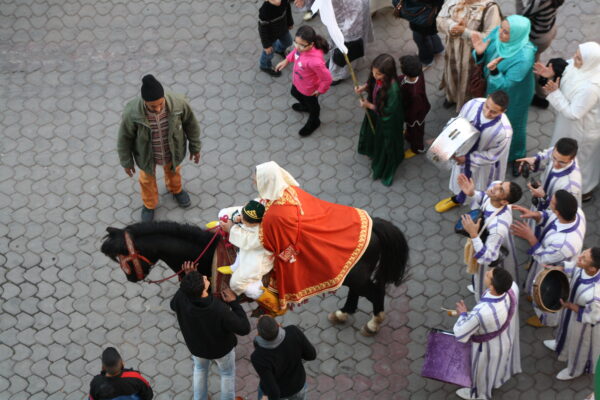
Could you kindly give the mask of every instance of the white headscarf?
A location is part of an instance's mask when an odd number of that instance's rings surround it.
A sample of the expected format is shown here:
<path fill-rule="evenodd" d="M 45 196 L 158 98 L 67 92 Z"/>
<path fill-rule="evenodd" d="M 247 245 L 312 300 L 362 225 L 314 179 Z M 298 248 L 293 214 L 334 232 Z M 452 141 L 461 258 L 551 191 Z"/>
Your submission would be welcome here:
<path fill-rule="evenodd" d="M 587 42 L 579 45 L 579 50 L 581 54 L 583 62 L 580 68 L 576 68 L 572 59 L 568 60 L 569 64 L 566 69 L 561 80 L 561 91 L 569 98 L 574 96 L 577 91 L 587 86 L 592 85 L 600 86 L 600 44 L 593 42 Z"/>
<path fill-rule="evenodd" d="M 282 168 L 275 161 L 270 161 L 256 166 L 256 178 L 257 186 L 260 198 L 268 200 L 277 200 L 282 196 L 285 189 L 291 186 L 300 186 L 297 182 L 286 170 Z"/>

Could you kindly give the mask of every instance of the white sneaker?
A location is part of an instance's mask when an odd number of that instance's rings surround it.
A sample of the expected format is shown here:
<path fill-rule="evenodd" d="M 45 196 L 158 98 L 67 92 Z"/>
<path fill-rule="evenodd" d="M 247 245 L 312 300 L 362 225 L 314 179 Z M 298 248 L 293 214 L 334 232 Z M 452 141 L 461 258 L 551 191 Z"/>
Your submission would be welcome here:
<path fill-rule="evenodd" d="M 475 294 L 474 286 L 471 284 L 470 284 L 467 286 L 467 290 L 473 294 Z"/>
<path fill-rule="evenodd" d="M 544 340 L 543 343 L 547 348 L 553 351 L 557 350 L 556 349 L 557 344 L 556 340 Z"/>
<path fill-rule="evenodd" d="M 467 400 L 484 400 L 484 397 L 471 397 L 470 392 L 471 394 L 471 388 L 461 388 L 456 391 L 456 395 L 461 398 Z"/>
<path fill-rule="evenodd" d="M 579 377 L 577 376 L 571 376 L 569 373 L 569 372 L 568 368 L 566 368 L 562 370 L 556 375 L 556 379 L 563 381 L 565 381 L 573 379 Z"/>

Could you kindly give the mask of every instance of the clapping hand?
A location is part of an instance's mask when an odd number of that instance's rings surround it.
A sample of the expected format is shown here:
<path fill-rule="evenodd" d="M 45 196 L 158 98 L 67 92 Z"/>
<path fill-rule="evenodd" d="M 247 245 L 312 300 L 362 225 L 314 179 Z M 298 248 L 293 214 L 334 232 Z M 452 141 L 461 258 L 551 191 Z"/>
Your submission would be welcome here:
<path fill-rule="evenodd" d="M 475 193 L 475 186 L 474 182 L 472 178 L 468 178 L 465 174 L 460 174 L 457 179 L 458 186 L 460 187 L 461 191 L 467 195 L 467 196 L 472 197 Z"/>
<path fill-rule="evenodd" d="M 450 34 L 453 36 L 458 36 L 462 35 L 466 28 L 465 20 L 463 18 L 461 21 L 450 29 Z"/>
<path fill-rule="evenodd" d="M 527 185 L 533 197 L 540 198 L 544 198 L 545 196 L 546 195 L 544 190 L 543 187 L 534 188 L 531 184 L 532 183 L 528 183 Z"/>
<path fill-rule="evenodd" d="M 478 219 L 477 222 L 474 222 L 469 214 L 465 214 L 461 216 L 461 220 L 464 228 L 471 238 L 475 238 L 479 235 L 478 234 L 481 224 L 481 218 Z"/>
<path fill-rule="evenodd" d="M 522 221 L 515 221 L 511 226 L 511 230 L 512 234 L 516 236 L 526 240 L 532 247 L 537 243 L 537 239 L 533 231 L 528 224 Z"/>
<path fill-rule="evenodd" d="M 513 206 L 512 204 L 512 209 L 517 211 L 521 213 L 520 218 L 523 219 L 533 219 L 539 222 L 541 215 L 539 212 L 530 210 L 522 206 L 515 204 Z"/>
<path fill-rule="evenodd" d="M 560 78 L 558 78 L 556 82 L 552 80 L 548 80 L 548 82 L 543 87 L 544 92 L 548 95 L 549 94 L 559 89 L 560 85 Z"/>
<path fill-rule="evenodd" d="M 456 303 L 456 311 L 459 313 L 457 314 L 467 313 L 468 311 L 468 310 L 463 300 L 460 300 L 460 301 Z"/>
<path fill-rule="evenodd" d="M 548 79 L 550 79 L 554 77 L 554 71 L 552 67 L 550 66 L 546 66 L 540 62 L 536 62 L 533 67 L 534 74 L 544 77 Z"/>
<path fill-rule="evenodd" d="M 484 41 L 480 32 L 477 31 L 473 31 L 471 35 L 471 39 L 473 46 L 473 47 L 478 55 L 482 55 L 485 51 L 488 45 L 489 45 L 489 41 Z"/>
<path fill-rule="evenodd" d="M 487 64 L 487 66 L 488 70 L 493 71 L 497 69 L 497 65 L 504 59 L 502 57 L 498 57 L 496 58 Z"/>

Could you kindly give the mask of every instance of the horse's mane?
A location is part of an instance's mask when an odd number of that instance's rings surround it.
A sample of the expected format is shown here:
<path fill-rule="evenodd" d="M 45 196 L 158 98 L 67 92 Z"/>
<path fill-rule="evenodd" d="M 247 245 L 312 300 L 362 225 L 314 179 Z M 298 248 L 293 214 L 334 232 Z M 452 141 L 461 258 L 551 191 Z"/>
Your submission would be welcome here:
<path fill-rule="evenodd" d="M 141 222 L 130 225 L 124 229 L 127 230 L 135 237 L 142 237 L 142 236 L 159 234 L 167 236 L 175 237 L 189 241 L 199 241 L 205 239 L 213 234 L 193 225 L 169 221 L 157 221 L 155 222 Z"/>

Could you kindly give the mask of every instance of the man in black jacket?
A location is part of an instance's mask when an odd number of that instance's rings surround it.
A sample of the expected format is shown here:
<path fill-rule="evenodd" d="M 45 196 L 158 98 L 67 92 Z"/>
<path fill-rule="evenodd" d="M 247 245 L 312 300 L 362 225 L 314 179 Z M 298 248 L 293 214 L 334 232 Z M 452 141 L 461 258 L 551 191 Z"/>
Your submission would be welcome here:
<path fill-rule="evenodd" d="M 260 378 L 259 389 L 259 398 L 265 394 L 269 400 L 285 399 L 290 400 L 304 400 L 306 396 L 306 375 L 302 360 L 310 361 L 316 359 L 316 350 L 299 328 L 293 325 L 281 328 L 273 318 L 265 315 L 260 318 L 257 325 L 258 336 L 254 340 L 255 350 L 251 356 L 251 361 Z"/>
<path fill-rule="evenodd" d="M 114 347 L 107 347 L 102 354 L 102 369 L 101 374 L 95 376 L 90 385 L 89 400 L 108 400 L 117 398 L 124 400 L 151 400 L 153 397 L 153 392 L 147 380 L 143 378 L 139 372 L 129 369 L 125 369 L 121 356 Z"/>
<path fill-rule="evenodd" d="M 208 396 L 208 374 L 211 360 L 216 362 L 221 378 L 221 400 L 233 400 L 235 396 L 235 347 L 237 343 L 237 335 L 247 335 L 250 331 L 250 324 L 245 313 L 233 292 L 229 289 L 222 294 L 223 301 L 212 296 L 209 292 L 209 279 L 197 272 L 195 264 L 187 260 L 182 267 L 185 273 L 179 289 L 170 303 L 171 308 L 176 312 L 179 324 L 187 346 L 192 354 L 194 365 L 193 381 L 194 393 L 194 400 L 206 400 Z"/>

